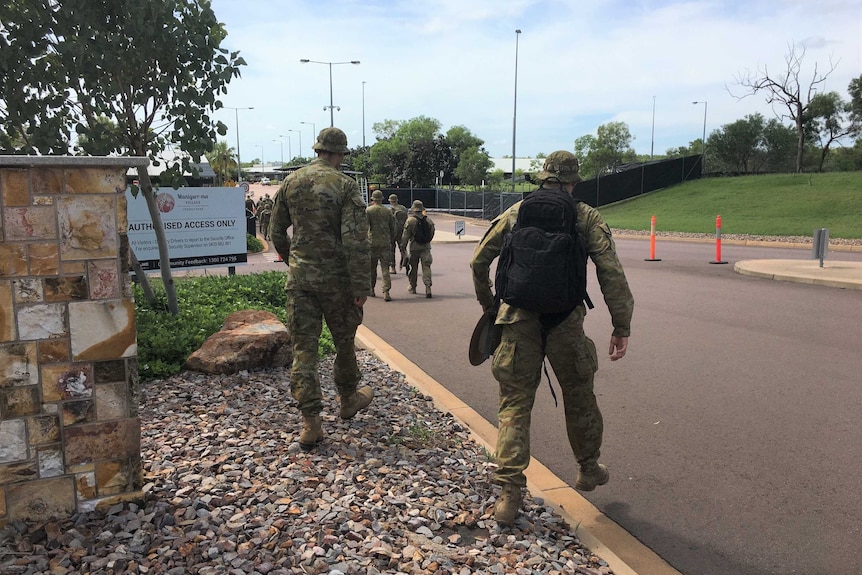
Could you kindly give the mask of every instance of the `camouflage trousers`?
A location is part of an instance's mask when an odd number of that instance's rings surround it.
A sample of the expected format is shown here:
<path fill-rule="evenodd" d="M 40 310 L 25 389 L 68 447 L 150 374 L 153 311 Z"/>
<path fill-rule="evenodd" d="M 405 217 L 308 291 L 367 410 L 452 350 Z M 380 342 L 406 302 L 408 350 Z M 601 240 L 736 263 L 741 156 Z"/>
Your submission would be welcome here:
<path fill-rule="evenodd" d="M 390 247 L 390 263 L 397 268 L 400 261 L 404 261 L 405 254 L 405 250 L 396 242 Z M 396 259 L 396 245 L 399 252 L 400 259 Z"/>
<path fill-rule="evenodd" d="M 421 261 L 423 284 L 427 287 L 432 287 L 432 278 L 431 265 L 433 261 L 430 249 L 424 249 L 418 250 L 410 249 L 409 260 L 410 270 L 408 274 L 408 280 L 411 287 L 416 287 L 418 278 L 418 267 Z"/>
<path fill-rule="evenodd" d="M 346 292 L 313 292 L 297 290 L 288 290 L 286 312 L 288 329 L 292 339 L 293 356 L 290 387 L 292 396 L 297 403 L 300 411 L 305 415 L 318 415 L 324 407 L 318 371 L 318 343 L 322 330 L 322 322 L 324 318 L 332 335 L 336 351 L 333 378 L 339 396 L 348 396 L 354 393 L 361 377 L 355 353 L 355 333 L 363 318 L 363 309 L 354 305 L 352 293 Z"/>
<path fill-rule="evenodd" d="M 382 247 L 372 246 L 370 250 L 371 258 L 371 264 L 372 290 L 376 287 L 377 279 L 377 268 L 379 264 L 382 271 L 382 290 L 389 290 L 391 287 L 391 279 L 389 267 L 394 260 L 390 259 L 391 246 Z"/>
<path fill-rule="evenodd" d="M 597 357 L 595 345 L 583 332 L 583 317 L 577 310 L 548 333 L 544 352 L 542 348 L 542 327 L 538 319 L 528 319 L 502 326 L 501 342 L 493 357 L 492 373 L 499 383 L 498 434 L 495 457 L 498 466 L 494 476 L 495 483 L 526 486 L 524 471 L 529 465 L 531 413 L 537 389 L 541 381 L 542 360 L 547 356 L 561 388 L 568 439 L 574 456 L 580 465 L 594 463 L 599 459 L 603 430 L 603 419 L 593 390 L 594 374 L 597 370 Z"/>

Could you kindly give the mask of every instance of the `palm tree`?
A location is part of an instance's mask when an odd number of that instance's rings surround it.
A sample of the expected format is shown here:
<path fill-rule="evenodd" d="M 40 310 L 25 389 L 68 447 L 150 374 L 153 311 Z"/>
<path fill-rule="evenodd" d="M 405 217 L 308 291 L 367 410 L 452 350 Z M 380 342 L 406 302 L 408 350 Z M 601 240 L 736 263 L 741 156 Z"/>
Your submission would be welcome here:
<path fill-rule="evenodd" d="M 213 170 L 219 177 L 221 186 L 230 177 L 233 172 L 237 170 L 237 164 L 235 158 L 235 152 L 233 148 L 228 146 L 227 142 L 223 141 L 217 141 L 212 150 L 206 156 Z"/>

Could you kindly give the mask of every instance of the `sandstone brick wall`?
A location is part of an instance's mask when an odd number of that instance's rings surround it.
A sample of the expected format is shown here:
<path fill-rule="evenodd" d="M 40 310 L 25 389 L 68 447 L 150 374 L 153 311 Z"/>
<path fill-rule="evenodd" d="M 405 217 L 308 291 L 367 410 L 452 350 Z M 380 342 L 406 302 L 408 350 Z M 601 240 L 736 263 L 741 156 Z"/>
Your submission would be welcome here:
<path fill-rule="evenodd" d="M 147 163 L 145 158 L 93 158 L 0 156 L 0 525 L 16 519 L 39 521 L 141 495 L 140 422 L 137 416 L 136 338 L 133 302 L 129 280 L 125 184 L 126 168 Z"/>

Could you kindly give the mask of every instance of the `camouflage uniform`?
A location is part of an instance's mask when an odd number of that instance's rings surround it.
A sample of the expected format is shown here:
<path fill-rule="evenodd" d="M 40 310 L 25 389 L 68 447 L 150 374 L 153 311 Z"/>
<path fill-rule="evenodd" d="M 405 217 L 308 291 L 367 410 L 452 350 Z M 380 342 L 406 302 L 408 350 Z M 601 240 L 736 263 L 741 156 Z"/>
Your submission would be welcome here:
<path fill-rule="evenodd" d="M 598 370 L 597 353 L 593 341 L 584 334 L 583 324 L 586 311 L 583 305 L 579 306 L 561 323 L 547 332 L 543 348 L 543 330 L 539 314 L 511 306 L 502 301 L 495 323 L 502 326 L 501 342 L 494 353 L 492 372 L 500 387 L 498 415 L 498 437 L 495 457 L 498 465 L 494 478 L 496 483 L 521 487 L 527 483 L 523 472 L 529 464 L 531 411 L 539 384 L 543 359 L 547 356 L 561 386 L 569 444 L 582 469 L 597 465 L 602 441 L 603 422 L 593 389 L 594 373 Z M 577 230 L 586 240 L 589 257 L 593 260 L 605 302 L 610 312 L 614 336 L 629 338 L 633 304 L 633 299 L 622 267 L 617 257 L 610 230 L 598 211 L 583 203 L 578 203 Z M 471 265 L 477 298 L 484 308 L 492 307 L 494 300 L 489 273 L 492 262 L 500 253 L 504 236 L 512 231 L 517 218 L 520 201 L 495 219 L 475 250 Z"/>
<path fill-rule="evenodd" d="M 317 365 L 318 342 L 324 318 L 332 335 L 337 351 L 334 369 L 334 382 L 341 397 L 348 397 L 355 393 L 361 376 L 356 360 L 354 342 L 356 330 L 363 317 L 362 308 L 354 304 L 354 298 L 369 296 L 371 283 L 368 226 L 365 204 L 355 181 L 334 168 L 322 158 L 317 158 L 308 165 L 290 174 L 282 183 L 275 197 L 271 219 L 270 234 L 276 249 L 288 266 L 285 288 L 287 292 L 287 326 L 292 337 L 293 353 L 291 392 L 304 416 L 317 416 L 323 408 Z M 293 226 L 292 239 L 285 231 Z"/>
<path fill-rule="evenodd" d="M 378 262 L 382 270 L 382 289 L 387 295 L 391 287 L 390 267 L 392 263 L 391 256 L 396 237 L 396 220 L 391 210 L 382 205 L 383 194 L 379 190 L 372 193 L 372 204 L 366 210 L 368 219 L 371 251 L 371 278 L 372 296 L 376 286 Z"/>
<path fill-rule="evenodd" d="M 408 278 L 411 289 L 415 291 L 417 284 L 418 266 L 421 261 L 423 283 L 428 291 L 432 285 L 432 273 L 431 269 L 432 259 L 430 243 L 420 243 L 415 240 L 415 231 L 419 218 L 426 219 L 430 227 L 432 239 L 435 231 L 435 227 L 433 221 L 423 214 L 424 206 L 421 201 L 415 200 L 405 224 L 399 244 L 402 251 L 409 250 L 409 268 Z"/>
<path fill-rule="evenodd" d="M 392 194 L 388 198 L 391 206 L 391 210 L 394 215 L 396 222 L 396 230 L 395 241 L 392 246 L 391 251 L 392 270 L 394 271 L 397 260 L 395 258 L 395 248 L 397 244 L 402 262 L 405 256 L 405 250 L 399 245 L 399 240 L 404 228 L 405 223 L 408 217 L 408 212 L 407 208 L 399 203 L 397 195 Z"/>

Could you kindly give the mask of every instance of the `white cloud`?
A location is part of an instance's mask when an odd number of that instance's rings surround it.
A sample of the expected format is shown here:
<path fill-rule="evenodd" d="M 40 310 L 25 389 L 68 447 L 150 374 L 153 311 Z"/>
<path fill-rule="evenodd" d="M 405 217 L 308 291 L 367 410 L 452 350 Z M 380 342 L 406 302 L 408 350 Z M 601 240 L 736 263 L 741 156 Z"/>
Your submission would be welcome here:
<path fill-rule="evenodd" d="M 806 45 L 803 79 L 837 61 L 837 67 L 824 87 L 846 96 L 848 81 L 862 73 L 862 42 L 857 1 L 750 0 L 656 1 L 595 0 L 579 2 L 556 0 L 435 0 L 427 2 L 371 0 L 293 0 L 289 2 L 213 0 L 214 9 L 229 31 L 226 48 L 239 50 L 248 63 L 223 100 L 226 106 L 255 106 L 239 113 L 243 157 L 259 156 L 262 145 L 265 159 L 277 159 L 281 150 L 272 140 L 285 135 L 284 156 L 288 156 L 288 135 L 293 154 L 310 155 L 314 130 L 329 126 L 329 65 L 299 63 L 302 57 L 329 63 L 360 59 L 361 65 L 332 65 L 332 98 L 336 125 L 346 131 L 352 145 L 363 141 L 363 80 L 364 84 L 364 135 L 368 144 L 374 143 L 372 124 L 386 119 L 405 120 L 421 115 L 438 119 L 445 129 L 462 124 L 483 139 L 491 155 L 511 154 L 515 91 L 515 49 L 518 53 L 517 118 L 517 152 L 519 156 L 572 147 L 573 140 L 610 121 L 625 121 L 636 138 L 634 145 L 638 153 L 649 153 L 655 100 L 655 152 L 686 144 L 702 135 L 703 107 L 691 101 L 708 101 L 707 132 L 757 111 L 770 119 L 774 115 L 761 95 L 739 99 L 735 78 L 747 70 L 781 71 L 790 44 Z M 228 142 L 235 147 L 234 111 L 217 114 L 228 127 Z"/>

